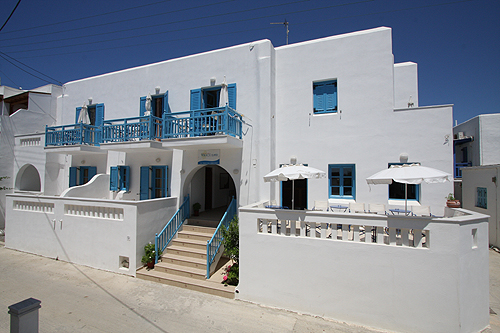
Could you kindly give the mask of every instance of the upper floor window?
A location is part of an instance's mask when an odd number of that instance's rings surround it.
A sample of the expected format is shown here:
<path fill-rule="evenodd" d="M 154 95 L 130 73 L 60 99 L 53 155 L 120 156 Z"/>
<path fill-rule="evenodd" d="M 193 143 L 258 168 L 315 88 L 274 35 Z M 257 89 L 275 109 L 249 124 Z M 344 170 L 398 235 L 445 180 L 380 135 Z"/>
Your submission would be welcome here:
<path fill-rule="evenodd" d="M 333 113 L 337 112 L 337 80 L 328 80 L 330 81 L 314 82 L 313 85 L 313 108 L 315 114 L 324 113 Z"/>
<path fill-rule="evenodd" d="M 479 187 L 477 187 L 476 204 L 475 206 L 478 207 L 482 208 L 487 209 L 487 188 Z"/>
<path fill-rule="evenodd" d="M 195 110 L 212 108 L 216 108 L 220 106 L 225 106 L 224 102 L 224 98 L 222 96 L 222 104 L 221 101 L 221 92 L 222 86 L 214 86 L 214 87 L 195 89 L 191 90 L 190 101 L 190 110 Z M 236 110 L 236 84 L 232 83 L 227 85 L 227 103 L 230 108 Z"/>
<path fill-rule="evenodd" d="M 162 118 L 163 114 L 170 112 L 168 101 L 168 90 L 164 93 L 156 94 L 151 96 L 151 115 L 156 116 L 154 117 Z M 146 111 L 146 106 L 147 96 L 141 96 L 140 99 L 140 116 L 143 117 Z"/>
<path fill-rule="evenodd" d="M 332 198 L 351 199 L 355 199 L 355 164 L 329 164 L 329 197 Z"/>
<path fill-rule="evenodd" d="M 102 103 L 100 104 L 92 104 L 88 106 L 87 105 L 87 109 L 88 117 L 84 117 L 80 118 L 80 113 L 82 109 L 82 107 L 78 107 L 76 108 L 75 119 L 75 123 L 83 122 L 81 121 L 84 119 L 88 119 L 84 122 L 90 121 L 89 125 L 97 126 L 101 126 L 104 120 L 104 104 Z"/>

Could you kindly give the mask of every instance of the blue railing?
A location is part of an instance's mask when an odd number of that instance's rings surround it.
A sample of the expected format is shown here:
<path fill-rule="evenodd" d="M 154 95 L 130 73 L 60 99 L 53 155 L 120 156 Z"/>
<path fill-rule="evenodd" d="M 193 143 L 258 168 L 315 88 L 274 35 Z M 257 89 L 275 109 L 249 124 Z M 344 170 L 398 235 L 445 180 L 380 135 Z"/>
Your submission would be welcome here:
<path fill-rule="evenodd" d="M 138 140 L 152 140 L 161 138 L 162 120 L 163 119 L 151 115 L 147 116 L 109 120 L 103 122 L 103 142 L 124 142 Z"/>
<path fill-rule="evenodd" d="M 462 168 L 465 167 L 469 167 L 473 164 L 471 162 L 467 162 L 465 163 L 455 163 L 454 178 L 462 178 Z"/>
<path fill-rule="evenodd" d="M 179 229 L 183 225 L 184 221 L 190 217 L 190 200 L 188 195 L 185 199 L 183 203 L 165 226 L 160 233 L 155 235 L 155 263 L 158 263 L 158 248 L 163 252 L 170 242 L 174 237 Z"/>
<path fill-rule="evenodd" d="M 233 109 L 226 105 L 225 107 L 170 113 L 165 113 L 161 119 L 151 115 L 147 116 L 107 120 L 99 127 L 83 124 L 79 124 L 51 127 L 46 127 L 46 146 L 52 145 L 56 146 L 82 144 L 83 143 L 97 145 L 104 142 L 126 142 L 131 141 L 196 137 L 222 134 L 242 138 L 242 116 Z"/>
<path fill-rule="evenodd" d="M 101 138 L 100 128 L 95 126 L 81 123 L 76 124 L 51 127 L 46 126 L 45 137 L 45 146 L 53 146 L 76 145 L 80 144 L 99 145 Z"/>
<path fill-rule="evenodd" d="M 233 198 L 211 239 L 207 243 L 207 271 L 206 278 L 209 279 L 210 277 L 210 268 L 217 254 L 222 243 L 223 238 L 222 233 L 222 228 L 225 228 L 227 230 L 231 221 L 237 213 L 236 200 Z"/>

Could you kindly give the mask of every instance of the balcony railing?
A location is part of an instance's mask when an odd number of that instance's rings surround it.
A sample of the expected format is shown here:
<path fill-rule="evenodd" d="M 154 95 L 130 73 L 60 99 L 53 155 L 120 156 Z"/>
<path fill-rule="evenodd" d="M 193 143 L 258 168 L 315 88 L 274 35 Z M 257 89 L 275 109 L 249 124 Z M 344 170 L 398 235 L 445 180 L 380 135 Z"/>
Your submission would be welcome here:
<path fill-rule="evenodd" d="M 455 163 L 454 176 L 454 178 L 462 178 L 462 168 L 464 167 L 468 167 L 472 166 L 471 162 L 468 162 L 464 163 Z"/>
<path fill-rule="evenodd" d="M 47 125 L 45 135 L 46 135 L 45 144 L 47 146 L 57 146 L 85 144 L 92 145 L 98 145 L 101 141 L 101 129 L 95 126 L 81 123 L 61 126 L 49 127 Z"/>
<path fill-rule="evenodd" d="M 108 142 L 122 142 L 146 140 L 199 137 L 217 135 L 228 135 L 242 139 L 242 116 L 230 107 L 226 106 L 217 108 L 204 109 L 164 114 L 162 119 L 151 115 L 147 116 L 108 120 L 104 121 L 102 125 L 98 127 L 81 123 L 70 125 L 50 127 L 46 127 L 46 146 L 56 146 L 86 144 L 93 145 Z"/>

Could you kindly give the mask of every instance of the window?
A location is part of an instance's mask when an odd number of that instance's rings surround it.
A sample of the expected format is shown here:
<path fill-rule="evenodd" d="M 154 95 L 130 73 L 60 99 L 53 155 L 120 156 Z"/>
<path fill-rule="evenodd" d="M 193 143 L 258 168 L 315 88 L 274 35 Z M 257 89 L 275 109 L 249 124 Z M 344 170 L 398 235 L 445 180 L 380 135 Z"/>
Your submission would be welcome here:
<path fill-rule="evenodd" d="M 163 114 L 170 112 L 168 101 L 168 91 L 163 94 L 157 94 L 151 96 L 151 114 L 156 117 L 162 118 Z M 141 96 L 140 99 L 140 116 L 143 117 L 146 110 L 146 102 L 147 96 Z"/>
<path fill-rule="evenodd" d="M 481 208 L 487 209 L 487 188 L 479 187 L 477 187 L 476 204 L 475 206 Z"/>
<path fill-rule="evenodd" d="M 219 107 L 221 86 L 217 86 L 208 88 L 196 89 L 191 90 L 190 101 L 190 110 L 197 110 L 202 109 Z M 228 85 L 228 106 L 236 111 L 236 85 L 237 84 L 233 83 Z"/>
<path fill-rule="evenodd" d="M 168 197 L 168 166 L 164 166 L 142 166 L 140 172 L 140 200 L 144 200 L 157 198 Z"/>
<path fill-rule="evenodd" d="M 355 164 L 346 164 L 342 165 L 331 164 L 329 167 L 329 198 L 355 199 Z"/>
<path fill-rule="evenodd" d="M 326 113 L 333 113 L 337 112 L 337 80 L 329 80 L 331 81 L 315 82 L 313 84 L 313 109 L 315 114 Z"/>
<path fill-rule="evenodd" d="M 389 200 L 405 200 L 405 184 L 393 181 L 393 183 L 389 185 Z M 407 188 L 407 200 L 413 200 L 420 201 L 420 184 L 406 184 Z M 388 168 L 392 165 L 412 164 L 410 163 L 389 163 Z"/>
<path fill-rule="evenodd" d="M 90 121 L 90 125 L 97 126 L 101 126 L 104 120 L 104 104 L 100 103 L 102 104 L 94 104 L 87 106 L 87 110 L 89 117 Z M 79 118 L 82 107 L 77 107 L 76 110 L 75 123 L 78 123 Z"/>
<path fill-rule="evenodd" d="M 94 166 L 80 166 L 78 167 L 70 167 L 69 172 L 70 170 L 69 181 L 69 187 L 71 187 L 85 184 L 92 179 L 92 177 L 96 175 L 96 167 Z"/>
<path fill-rule="evenodd" d="M 128 192 L 130 183 L 130 166 L 116 166 L 110 168 L 110 191 L 124 191 Z"/>

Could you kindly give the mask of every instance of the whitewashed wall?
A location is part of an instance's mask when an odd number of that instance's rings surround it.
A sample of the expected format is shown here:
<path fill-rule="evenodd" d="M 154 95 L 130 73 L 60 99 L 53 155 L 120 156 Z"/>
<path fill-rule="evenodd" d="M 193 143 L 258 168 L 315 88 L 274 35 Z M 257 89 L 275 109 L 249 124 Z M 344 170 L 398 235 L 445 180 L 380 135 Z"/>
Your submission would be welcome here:
<path fill-rule="evenodd" d="M 410 62 L 403 63 L 394 64 L 394 108 L 398 109 L 409 108 L 410 99 L 413 104 L 414 105 L 410 107 L 419 107 L 418 96 L 418 67 L 416 63 Z"/>
<path fill-rule="evenodd" d="M 463 210 L 458 211 L 458 216 L 439 219 L 341 213 L 317 212 L 299 212 L 242 207 L 239 211 L 240 231 L 240 280 L 236 296 L 240 299 L 351 323 L 401 332 L 476 332 L 485 328 L 489 323 L 488 257 L 487 216 Z M 413 247 L 335 239 L 284 235 L 259 232 L 259 219 L 277 219 L 282 221 L 321 222 L 349 225 L 366 225 L 395 228 L 424 229 L 429 233 L 426 247 Z"/>
<path fill-rule="evenodd" d="M 165 198 L 139 202 L 85 199 L 81 198 L 58 198 L 42 196 L 36 197 L 18 194 L 7 195 L 7 206 L 12 209 L 7 210 L 6 239 L 6 247 L 97 268 L 134 276 L 137 268 L 141 266 L 144 245 L 154 241 L 154 235 L 160 231 L 176 210 L 177 198 Z M 121 260 L 128 257 L 129 268 L 123 267 Z"/>

